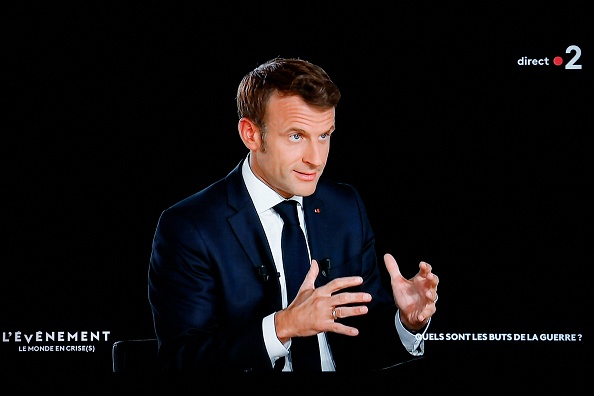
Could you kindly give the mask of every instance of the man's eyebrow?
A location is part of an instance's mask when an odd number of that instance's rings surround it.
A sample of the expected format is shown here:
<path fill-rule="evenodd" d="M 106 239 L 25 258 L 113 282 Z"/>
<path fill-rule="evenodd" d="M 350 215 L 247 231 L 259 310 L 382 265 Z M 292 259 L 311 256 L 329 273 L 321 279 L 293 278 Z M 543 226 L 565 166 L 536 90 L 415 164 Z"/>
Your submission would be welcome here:
<path fill-rule="evenodd" d="M 303 128 L 291 127 L 288 131 L 288 132 L 293 133 L 297 133 L 308 134 L 309 132 Z M 327 134 L 332 133 L 336 130 L 336 127 L 334 125 L 327 130 L 328 131 L 322 132 Z"/>

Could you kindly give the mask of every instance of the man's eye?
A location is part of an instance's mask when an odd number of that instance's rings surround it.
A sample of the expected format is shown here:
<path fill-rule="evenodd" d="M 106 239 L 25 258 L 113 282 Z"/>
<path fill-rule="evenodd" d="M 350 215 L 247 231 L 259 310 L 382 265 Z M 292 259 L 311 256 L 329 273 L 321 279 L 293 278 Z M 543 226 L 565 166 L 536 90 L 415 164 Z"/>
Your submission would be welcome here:
<path fill-rule="evenodd" d="M 301 139 L 301 135 L 299 134 L 294 134 L 290 136 L 290 139 L 294 141 L 297 141 Z"/>

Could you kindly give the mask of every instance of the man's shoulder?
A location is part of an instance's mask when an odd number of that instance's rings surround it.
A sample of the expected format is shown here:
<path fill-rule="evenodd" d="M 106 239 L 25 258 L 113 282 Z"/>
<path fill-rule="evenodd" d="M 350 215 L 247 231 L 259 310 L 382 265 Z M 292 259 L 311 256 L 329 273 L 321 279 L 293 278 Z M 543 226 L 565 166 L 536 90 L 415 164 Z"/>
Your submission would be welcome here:
<path fill-rule="evenodd" d="M 314 197 L 319 198 L 327 199 L 329 197 L 343 198 L 352 197 L 358 197 L 359 194 L 354 186 L 350 184 L 321 178 L 319 182 L 315 192 L 313 195 Z"/>
<path fill-rule="evenodd" d="M 242 187 L 237 186 L 240 182 L 240 174 L 237 167 L 227 175 L 227 176 L 216 181 L 204 188 L 180 200 L 169 207 L 165 211 L 207 211 L 212 210 L 213 207 L 227 204 L 230 185 L 235 190 Z"/>
<path fill-rule="evenodd" d="M 191 195 L 184 198 L 172 205 L 172 208 L 182 208 L 190 206 L 198 206 L 202 205 L 207 202 L 212 201 L 218 202 L 220 201 L 219 197 L 225 194 L 225 179 L 221 179 L 196 192 Z"/>

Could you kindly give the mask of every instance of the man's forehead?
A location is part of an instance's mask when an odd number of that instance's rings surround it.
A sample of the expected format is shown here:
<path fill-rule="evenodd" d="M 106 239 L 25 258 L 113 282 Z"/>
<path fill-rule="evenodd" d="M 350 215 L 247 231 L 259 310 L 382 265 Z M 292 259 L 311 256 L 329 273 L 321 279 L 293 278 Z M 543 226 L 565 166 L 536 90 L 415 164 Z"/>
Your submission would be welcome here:
<path fill-rule="evenodd" d="M 268 118 L 271 123 L 278 124 L 284 129 L 286 128 L 301 129 L 304 131 L 325 133 L 334 129 L 335 117 L 335 108 L 321 109 L 308 105 L 300 96 L 293 95 L 274 98 L 269 104 Z"/>

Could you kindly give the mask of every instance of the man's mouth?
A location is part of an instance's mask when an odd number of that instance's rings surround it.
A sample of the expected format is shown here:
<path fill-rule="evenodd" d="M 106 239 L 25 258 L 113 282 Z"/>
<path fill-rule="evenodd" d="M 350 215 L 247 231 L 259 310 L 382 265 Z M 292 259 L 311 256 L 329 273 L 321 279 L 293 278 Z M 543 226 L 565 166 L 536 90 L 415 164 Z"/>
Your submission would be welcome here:
<path fill-rule="evenodd" d="M 311 181 L 315 180 L 317 172 L 316 174 L 316 172 L 310 173 L 311 172 L 306 173 L 295 171 L 295 175 L 296 174 L 298 179 L 305 181 Z"/>

